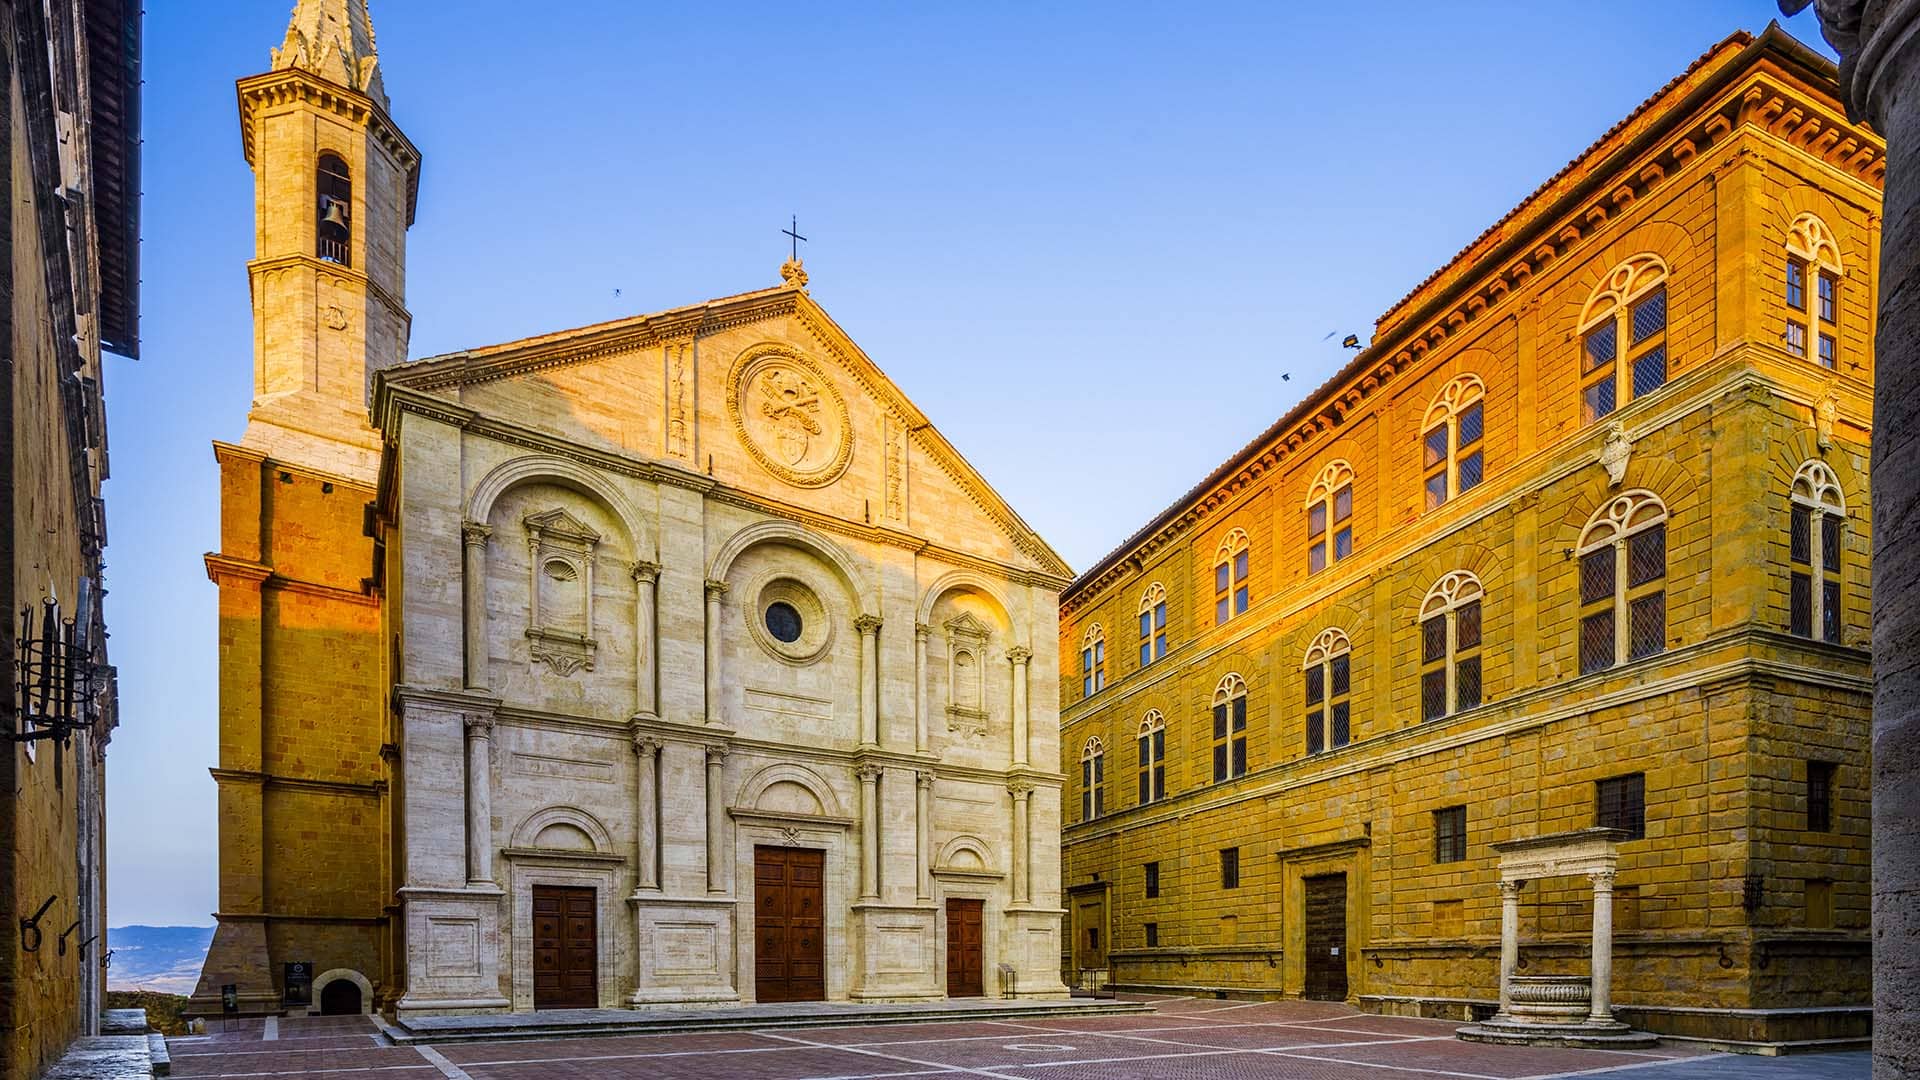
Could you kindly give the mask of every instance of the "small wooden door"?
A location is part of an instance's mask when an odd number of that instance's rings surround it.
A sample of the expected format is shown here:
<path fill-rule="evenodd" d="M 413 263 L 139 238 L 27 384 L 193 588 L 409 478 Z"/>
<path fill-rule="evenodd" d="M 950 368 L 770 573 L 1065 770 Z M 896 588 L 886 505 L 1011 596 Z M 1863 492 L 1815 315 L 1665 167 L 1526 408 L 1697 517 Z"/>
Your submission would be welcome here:
<path fill-rule="evenodd" d="M 823 903 L 824 851 L 777 847 L 755 847 L 755 918 L 756 922 L 755 949 L 756 1000 L 763 1003 L 825 1000 Z"/>
<path fill-rule="evenodd" d="M 947 997 L 979 997 L 984 995 L 983 954 L 983 900 L 951 898 L 946 900 L 947 922 Z"/>
<path fill-rule="evenodd" d="M 538 1009 L 598 1007 L 596 894 L 593 888 L 533 886 L 533 947 L 534 1007 Z"/>
<path fill-rule="evenodd" d="M 1348 995 L 1346 940 L 1346 874 L 1332 874 L 1305 878 L 1305 997 L 1314 1000 L 1345 1000 Z"/>
<path fill-rule="evenodd" d="M 1073 956 L 1078 975 L 1076 985 L 1091 988 L 1103 985 L 1107 966 L 1107 953 L 1108 943 L 1105 939 L 1107 924 L 1107 893 L 1103 890 L 1091 895 L 1077 896 L 1073 902 Z"/>

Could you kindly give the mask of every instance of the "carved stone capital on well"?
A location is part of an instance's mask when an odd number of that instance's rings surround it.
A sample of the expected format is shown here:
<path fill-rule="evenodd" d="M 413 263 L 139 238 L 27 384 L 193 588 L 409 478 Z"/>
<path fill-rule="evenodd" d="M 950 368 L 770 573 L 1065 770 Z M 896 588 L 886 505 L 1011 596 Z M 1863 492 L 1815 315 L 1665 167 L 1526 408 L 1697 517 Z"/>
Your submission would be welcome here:
<path fill-rule="evenodd" d="M 882 774 L 882 770 L 879 766 L 871 764 L 862 764 L 856 770 L 856 775 L 863 784 L 869 784 L 876 783 Z"/>
<path fill-rule="evenodd" d="M 716 600 L 725 597 L 729 589 L 729 585 L 725 580 L 709 579 L 705 583 L 706 596 L 711 600 Z"/>
<path fill-rule="evenodd" d="M 1035 785 L 1031 781 L 1021 780 L 1014 780 L 1007 785 L 1008 792 L 1017 800 L 1023 800 L 1029 797 L 1035 789 Z"/>
<path fill-rule="evenodd" d="M 1588 873 L 1588 875 L 1596 894 L 1603 893 L 1609 893 L 1613 891 L 1617 871 L 1611 870 L 1599 870 Z"/>
<path fill-rule="evenodd" d="M 933 628 L 930 624 L 916 622 L 914 626 L 914 633 L 917 639 L 924 640 L 930 638 Z"/>
<path fill-rule="evenodd" d="M 469 736 L 475 738 L 487 738 L 491 736 L 496 721 L 491 713 L 469 712 L 463 715 L 464 726 Z"/>
<path fill-rule="evenodd" d="M 1499 886 L 1503 899 L 1516 899 L 1525 885 L 1525 881 L 1500 881 Z"/>
<path fill-rule="evenodd" d="M 470 521 L 464 521 L 461 528 L 463 543 L 468 546 L 484 546 L 492 532 L 491 526 L 480 522 Z"/>
<path fill-rule="evenodd" d="M 882 620 L 877 616 L 869 614 L 864 614 L 854 619 L 854 625 L 857 631 L 863 636 L 870 636 L 878 633 L 882 625 Z"/>
<path fill-rule="evenodd" d="M 651 584 L 657 582 L 661 568 L 660 563 L 642 560 L 632 563 L 629 568 L 630 575 L 636 583 Z"/>
<path fill-rule="evenodd" d="M 1031 660 L 1033 653 L 1031 649 L 1024 646 L 1013 646 L 1006 650 L 1006 656 L 1009 662 L 1017 666 L 1024 666 Z"/>

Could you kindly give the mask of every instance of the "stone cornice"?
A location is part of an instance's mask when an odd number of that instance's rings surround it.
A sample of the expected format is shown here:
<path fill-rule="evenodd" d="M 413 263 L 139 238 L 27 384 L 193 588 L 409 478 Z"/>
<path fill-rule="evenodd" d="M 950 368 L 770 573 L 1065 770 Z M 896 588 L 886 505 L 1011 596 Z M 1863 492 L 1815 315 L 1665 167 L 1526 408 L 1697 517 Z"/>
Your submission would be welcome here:
<path fill-rule="evenodd" d="M 913 551 L 952 565 L 997 576 L 1017 584 L 1059 590 L 1069 582 L 1066 576 L 1022 566 L 1000 563 L 928 541 L 913 534 L 879 525 L 852 521 L 721 484 L 713 478 L 661 461 L 585 447 L 508 421 L 482 415 L 476 410 L 386 379 L 387 371 L 376 374 L 373 416 L 388 440 L 387 458 L 406 415 L 419 415 L 501 443 L 573 460 L 594 469 L 694 491 L 712 499 L 770 516 L 794 521 L 813 529 Z"/>
<path fill-rule="evenodd" d="M 262 564 L 217 553 L 206 553 L 203 557 L 208 578 L 217 585 L 223 585 L 229 582 L 258 585 L 265 582 L 273 573 L 271 568 Z"/>
<path fill-rule="evenodd" d="M 228 784 L 302 790 L 375 798 L 385 795 L 389 785 L 385 780 L 368 782 L 332 781 L 299 777 L 288 777 L 260 771 L 211 768 L 208 773 L 221 785 Z"/>
<path fill-rule="evenodd" d="M 288 68 L 239 79 L 236 84 L 243 154 L 250 167 L 255 164 L 258 138 L 255 117 L 256 110 L 296 102 L 317 106 L 350 123 L 366 128 L 382 148 L 392 155 L 406 176 L 406 221 L 410 227 L 414 221 L 422 155 L 376 101 L 371 98 L 297 68 Z"/>
<path fill-rule="evenodd" d="M 323 260 L 314 255 L 300 252 L 292 254 L 250 261 L 248 265 L 250 287 L 254 277 L 268 272 L 298 267 L 312 270 L 317 274 L 336 277 L 364 290 L 408 325 L 411 326 L 411 314 L 402 303 L 369 277 L 364 271 L 341 264 Z"/>
<path fill-rule="evenodd" d="M 1546 186 L 1381 317 L 1375 341 L 1335 376 L 1181 498 L 1072 582 L 1060 599 L 1063 616 L 1097 599 L 1163 546 L 1197 526 L 1267 474 L 1301 455 L 1314 453 L 1350 419 L 1374 415 L 1369 403 L 1388 385 L 1460 336 L 1479 333 L 1489 316 L 1510 311 L 1504 302 L 1547 268 L 1584 255 L 1631 206 L 1662 192 L 1693 164 L 1709 162 L 1706 153 L 1749 131 L 1783 141 L 1858 182 L 1877 187 L 1884 179 L 1884 144 L 1877 136 L 1846 121 L 1842 112 L 1805 77 L 1805 48 L 1778 30 L 1770 30 L 1679 92 L 1682 96 L 1637 126 L 1623 125 L 1616 138 L 1606 138 L 1568 167 L 1592 163 L 1589 172 L 1577 182 Z M 1641 108 L 1645 110 L 1668 97 L 1671 86 Z"/>
<path fill-rule="evenodd" d="M 373 498 L 375 489 L 363 480 L 303 465 L 282 461 L 251 447 L 213 439 L 211 443 L 217 462 L 240 461 L 251 462 L 263 467 L 269 465 L 277 470 L 319 481 L 348 486 L 362 493 L 369 499 Z"/>

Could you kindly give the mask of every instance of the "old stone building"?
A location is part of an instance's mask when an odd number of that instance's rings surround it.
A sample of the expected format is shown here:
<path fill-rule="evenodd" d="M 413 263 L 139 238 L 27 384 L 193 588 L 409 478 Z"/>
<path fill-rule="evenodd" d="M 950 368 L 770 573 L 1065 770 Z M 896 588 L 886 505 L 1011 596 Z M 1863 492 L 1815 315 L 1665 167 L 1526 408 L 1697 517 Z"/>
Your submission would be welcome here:
<path fill-rule="evenodd" d="M 408 363 L 403 258 L 420 157 L 390 118 L 369 16 L 359 0 L 302 0 L 270 73 L 240 81 L 243 142 L 258 181 L 256 401 L 240 444 L 215 446 L 223 474 L 222 550 L 206 561 L 221 594 L 220 922 L 194 1007 L 219 1012 L 227 986 L 241 1011 L 358 1011 L 386 1001 L 404 1015 L 552 1007 L 1061 994 L 1057 668 L 1041 635 L 1054 627 L 1067 569 L 810 297 L 799 262 L 781 267 L 782 285 L 686 307 Z"/>
<path fill-rule="evenodd" d="M 1064 858 L 1070 917 L 1069 982 L 1347 1000 L 1375 1010 L 1461 1016 L 1491 1012 L 1499 992 L 1503 918 L 1517 931 L 1516 971 L 1584 974 L 1596 895 L 1613 916 L 1613 1006 L 1637 1027 L 1749 1043 L 1860 1035 L 1868 1021 L 1869 445 L 1882 143 L 1844 116 L 1831 64 L 1773 28 L 1718 44 L 1380 318 L 1374 338 L 1342 371 L 1072 584 L 1062 598 L 1062 767 L 1070 776 Z M 1592 828 L 1618 867 L 1504 887 L 1493 845 Z"/>
<path fill-rule="evenodd" d="M 116 0 L 0 3 L 0 72 L 9 105 L 0 132 L 7 167 L 0 199 L 8 256 L 0 265 L 0 567 L 0 670 L 5 671 L 7 708 L 0 733 L 0 899 L 0 1080 L 37 1077 L 77 1039 L 97 1032 L 106 979 L 105 807 L 106 751 L 118 720 L 113 672 L 107 664 L 104 571 L 106 524 L 101 485 L 108 473 L 102 351 L 138 355 L 139 8 Z"/>

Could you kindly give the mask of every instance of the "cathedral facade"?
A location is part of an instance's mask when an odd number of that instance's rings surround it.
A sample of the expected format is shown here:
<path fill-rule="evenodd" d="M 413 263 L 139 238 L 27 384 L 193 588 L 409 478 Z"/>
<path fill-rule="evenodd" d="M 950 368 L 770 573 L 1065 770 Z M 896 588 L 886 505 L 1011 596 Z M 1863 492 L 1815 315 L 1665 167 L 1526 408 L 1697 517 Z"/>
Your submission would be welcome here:
<path fill-rule="evenodd" d="M 780 286 L 648 315 L 405 363 L 404 247 L 420 157 L 389 117 L 368 14 L 358 0 L 303 0 L 269 74 L 241 81 L 242 129 L 258 181 L 256 401 L 243 440 L 215 447 L 223 469 L 223 550 L 207 559 L 222 596 L 221 914 L 194 1008 L 218 1012 L 229 986 L 242 1011 L 354 1011 L 389 1002 L 401 1014 L 735 1002 L 1060 996 L 1058 674 L 1050 634 L 1067 569 L 810 297 L 798 261 L 783 266 Z"/>

